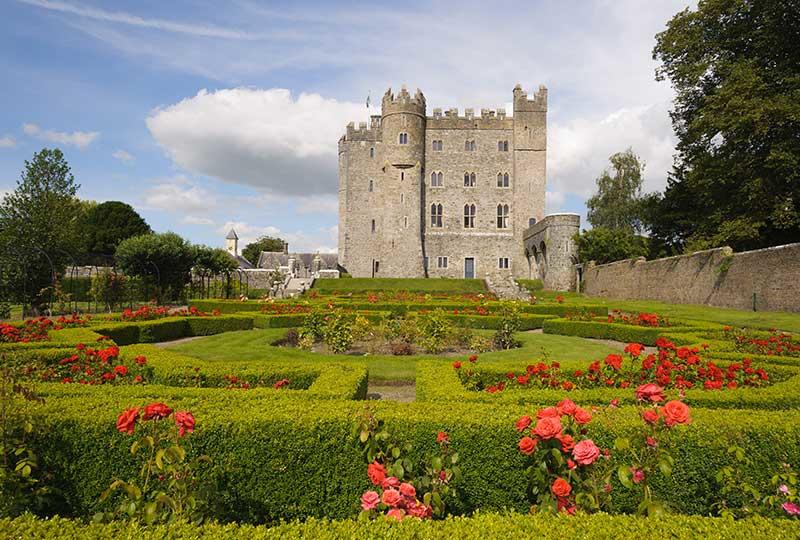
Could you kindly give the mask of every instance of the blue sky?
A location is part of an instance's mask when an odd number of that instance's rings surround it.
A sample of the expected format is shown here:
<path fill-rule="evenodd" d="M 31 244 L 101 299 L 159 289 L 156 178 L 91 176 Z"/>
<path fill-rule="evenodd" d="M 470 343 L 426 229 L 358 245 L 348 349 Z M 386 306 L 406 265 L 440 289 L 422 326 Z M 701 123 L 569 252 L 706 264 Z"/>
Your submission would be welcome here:
<path fill-rule="evenodd" d="M 661 1 L 393 2 L 119 1 L 5 0 L 0 7 L 0 104 L 0 194 L 13 188 L 26 159 L 43 146 L 62 148 L 81 187 L 81 198 L 125 201 L 133 205 L 157 231 L 173 230 L 195 242 L 222 246 L 226 230 L 234 225 L 244 242 L 263 234 L 283 235 L 295 249 L 331 251 L 336 249 L 336 143 L 347 122 L 367 120 L 366 97 L 369 92 L 375 104 L 388 86 L 422 88 L 429 107 L 510 108 L 511 90 L 517 82 L 532 90 L 542 83 L 549 87 L 548 210 L 585 213 L 585 201 L 611 153 L 631 147 L 646 161 L 645 188 L 662 189 L 672 160 L 674 141 L 667 114 L 672 93 L 668 83 L 654 81 L 653 37 L 686 2 Z"/>

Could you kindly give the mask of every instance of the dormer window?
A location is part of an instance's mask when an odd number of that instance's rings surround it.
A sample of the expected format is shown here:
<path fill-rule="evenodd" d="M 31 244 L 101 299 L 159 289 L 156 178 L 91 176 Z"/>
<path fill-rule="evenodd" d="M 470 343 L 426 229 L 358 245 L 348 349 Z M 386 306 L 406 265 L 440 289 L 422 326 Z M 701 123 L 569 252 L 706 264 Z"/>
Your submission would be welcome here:
<path fill-rule="evenodd" d="M 400 133 L 399 136 L 399 144 L 404 145 L 408 144 L 408 134 L 406 133 Z"/>

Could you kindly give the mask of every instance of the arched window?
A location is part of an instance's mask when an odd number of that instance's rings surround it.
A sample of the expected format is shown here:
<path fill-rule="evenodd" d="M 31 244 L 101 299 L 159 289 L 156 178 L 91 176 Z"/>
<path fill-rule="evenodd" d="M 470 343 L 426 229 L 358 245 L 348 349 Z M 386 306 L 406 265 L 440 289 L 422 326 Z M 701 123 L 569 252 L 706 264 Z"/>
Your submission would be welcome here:
<path fill-rule="evenodd" d="M 401 193 L 401 204 L 405 203 L 404 202 L 404 193 Z"/>
<path fill-rule="evenodd" d="M 400 133 L 399 136 L 399 144 L 403 145 L 408 144 L 408 134 L 406 133 Z"/>
<path fill-rule="evenodd" d="M 499 204 L 497 207 L 497 229 L 503 229 L 508 228 L 509 208 L 509 204 Z"/>
<path fill-rule="evenodd" d="M 464 209 L 464 228 L 475 228 L 476 206 L 475 204 L 465 204 Z"/>
<path fill-rule="evenodd" d="M 435 171 L 431 173 L 431 180 L 430 185 L 433 187 L 441 187 L 443 184 L 443 176 L 442 172 L 437 172 Z"/>
<path fill-rule="evenodd" d="M 467 187 L 475 187 L 476 183 L 476 175 L 473 171 L 472 173 L 467 172 L 464 176 L 464 186 Z"/>
<path fill-rule="evenodd" d="M 470 151 L 471 147 L 470 146 L 470 142 L 471 141 L 467 140 L 465 142 L 465 151 Z"/>
<path fill-rule="evenodd" d="M 437 186 L 441 187 L 442 185 L 443 187 L 443 174 L 441 171 L 437 173 Z"/>
<path fill-rule="evenodd" d="M 370 158 L 374 158 L 374 147 L 370 147 L 369 154 Z"/>
<path fill-rule="evenodd" d="M 373 234 L 376 230 L 376 224 L 375 219 L 372 219 L 371 222 L 371 231 Z"/>
<path fill-rule="evenodd" d="M 442 151 L 443 149 L 443 144 L 442 140 L 433 140 L 432 143 L 432 150 L 435 151 Z"/>
<path fill-rule="evenodd" d="M 470 149 L 471 151 L 475 151 L 476 149 L 476 143 L 473 139 L 471 142 L 470 140 Z"/>
<path fill-rule="evenodd" d="M 441 228 L 443 223 L 443 207 L 441 203 L 433 203 L 431 206 L 431 228 Z"/>
<path fill-rule="evenodd" d="M 497 178 L 497 187 L 504 188 L 508 188 L 510 185 L 510 178 L 508 173 L 498 173 Z"/>
<path fill-rule="evenodd" d="M 508 142 L 509 141 L 506 140 L 502 141 L 498 141 L 498 151 L 504 152 L 508 152 Z"/>
<path fill-rule="evenodd" d="M 369 192 L 373 192 L 374 187 L 374 183 L 372 179 L 370 180 L 369 181 Z"/>
<path fill-rule="evenodd" d="M 408 226 L 408 217 L 406 216 L 404 216 L 404 227 L 407 228 Z"/>

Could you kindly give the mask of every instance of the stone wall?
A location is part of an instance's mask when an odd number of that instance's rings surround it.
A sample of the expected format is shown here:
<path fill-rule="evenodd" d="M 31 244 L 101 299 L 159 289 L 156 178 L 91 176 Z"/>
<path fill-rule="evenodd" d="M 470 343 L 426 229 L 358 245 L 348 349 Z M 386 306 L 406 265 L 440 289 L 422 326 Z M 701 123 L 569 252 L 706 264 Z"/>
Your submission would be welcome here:
<path fill-rule="evenodd" d="M 580 215 L 567 213 L 550 214 L 524 231 L 525 254 L 528 266 L 528 279 L 541 279 L 545 289 L 564 291 L 575 290 L 576 282 L 576 275 L 575 264 L 577 260 L 577 247 L 573 239 L 574 235 L 579 232 L 580 224 Z"/>
<path fill-rule="evenodd" d="M 766 249 L 737 253 L 726 247 L 686 255 L 648 261 L 642 258 L 626 260 L 603 265 L 588 265 L 584 272 L 584 291 L 587 295 L 624 299 L 656 300 L 673 303 L 700 304 L 744 310 L 753 310 L 764 311 L 785 311 L 800 312 L 800 242 Z"/>

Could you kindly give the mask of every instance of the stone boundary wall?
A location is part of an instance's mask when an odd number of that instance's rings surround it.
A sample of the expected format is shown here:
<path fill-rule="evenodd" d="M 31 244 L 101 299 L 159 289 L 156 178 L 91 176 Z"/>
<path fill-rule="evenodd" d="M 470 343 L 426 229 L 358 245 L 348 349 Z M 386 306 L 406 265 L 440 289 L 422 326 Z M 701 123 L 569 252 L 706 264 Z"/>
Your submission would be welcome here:
<path fill-rule="evenodd" d="M 765 249 L 736 253 L 727 247 L 697 252 L 692 254 L 647 261 L 643 258 L 625 260 L 602 265 L 588 264 L 584 271 L 583 291 L 589 296 L 637 300 L 657 300 L 671 303 L 707 305 L 753 311 L 755 293 L 755 310 L 760 311 L 781 311 L 800 312 L 800 242 Z"/>

